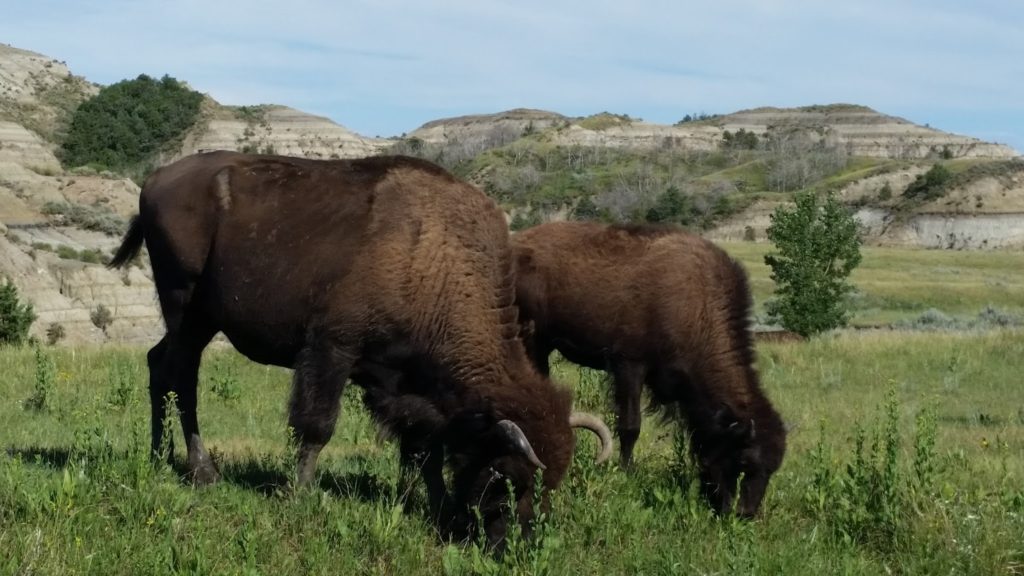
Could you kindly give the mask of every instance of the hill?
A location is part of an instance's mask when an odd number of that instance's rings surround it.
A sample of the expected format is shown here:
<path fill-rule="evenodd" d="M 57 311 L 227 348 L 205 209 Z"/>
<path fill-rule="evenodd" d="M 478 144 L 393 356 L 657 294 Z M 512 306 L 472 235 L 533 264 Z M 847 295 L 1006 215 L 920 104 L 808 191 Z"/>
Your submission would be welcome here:
<path fill-rule="evenodd" d="M 720 115 L 683 118 L 675 125 L 660 125 L 608 111 L 585 117 L 570 117 L 550 111 L 523 109 L 434 120 L 397 139 L 365 138 L 328 119 L 279 105 L 225 106 L 204 95 L 195 123 L 163 147 L 141 170 L 208 149 L 232 149 L 320 158 L 349 158 L 387 152 L 412 154 L 436 161 L 483 188 L 503 205 L 514 229 L 552 218 L 596 218 L 614 221 L 673 221 L 698 229 L 715 240 L 763 239 L 770 212 L 798 189 L 834 190 L 859 211 L 872 243 L 950 248 L 1024 247 L 1024 164 L 1010 148 L 917 125 L 858 105 L 838 104 L 785 109 L 761 108 Z M 101 166 L 64 166 L 59 151 L 77 108 L 103 88 L 73 74 L 62 61 L 0 44 L 0 275 L 12 277 L 40 314 L 32 332 L 42 338 L 48 326 L 60 323 L 70 341 L 151 341 L 162 329 L 147 267 L 114 273 L 101 267 L 137 206 L 139 172 L 113 172 Z M 951 177 L 924 195 L 908 194 L 918 179 L 940 164 Z M 94 321 L 101 307 L 114 311 L 111 325 Z"/>

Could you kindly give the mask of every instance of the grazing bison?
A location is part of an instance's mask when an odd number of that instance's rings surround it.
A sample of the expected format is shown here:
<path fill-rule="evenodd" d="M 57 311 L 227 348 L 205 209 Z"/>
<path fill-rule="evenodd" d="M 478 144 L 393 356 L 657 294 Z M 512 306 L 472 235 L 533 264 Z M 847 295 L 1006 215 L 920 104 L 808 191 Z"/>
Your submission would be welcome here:
<path fill-rule="evenodd" d="M 174 392 L 187 445 L 187 468 L 195 483 L 212 483 L 220 475 L 201 441 L 195 400 L 201 351 L 220 330 L 242 354 L 257 362 L 295 368 L 288 420 L 299 442 L 297 484 L 311 483 L 320 451 L 334 433 L 343 387 L 350 376 L 366 388 L 372 410 L 402 438 L 412 438 L 428 452 L 423 472 L 433 501 L 447 496 L 441 474 L 445 450 L 453 470 L 455 508 L 464 520 L 470 505 L 479 505 L 484 528 L 494 543 L 501 541 L 507 525 L 505 478 L 515 487 L 516 510 L 524 523 L 531 517 L 535 470 L 541 467 L 544 488 L 556 488 L 567 469 L 573 448 L 570 392 L 557 388 L 534 370 L 519 339 L 511 255 L 505 221 L 496 206 L 481 192 L 430 163 L 402 156 L 330 161 L 218 152 L 191 156 L 157 170 L 142 187 L 139 212 L 110 266 L 123 266 L 147 245 L 167 333 L 148 353 L 153 449 L 159 448 L 168 392 Z"/>
<path fill-rule="evenodd" d="M 742 474 L 737 513 L 746 516 L 756 515 L 769 479 L 781 463 L 785 448 L 785 431 L 780 418 L 760 388 L 753 362 L 748 316 L 751 301 L 745 271 L 723 251 L 700 237 L 669 227 L 609 226 L 593 223 L 547 223 L 513 235 L 512 244 L 517 263 L 517 300 L 531 356 L 542 373 L 548 374 L 548 355 L 555 349 L 577 364 L 609 371 L 613 375 L 622 463 L 628 467 L 640 429 L 640 399 L 642 384 L 648 385 L 652 406 L 684 417 L 691 436 L 691 448 L 699 464 L 704 492 L 717 512 L 731 510 L 737 481 Z"/>

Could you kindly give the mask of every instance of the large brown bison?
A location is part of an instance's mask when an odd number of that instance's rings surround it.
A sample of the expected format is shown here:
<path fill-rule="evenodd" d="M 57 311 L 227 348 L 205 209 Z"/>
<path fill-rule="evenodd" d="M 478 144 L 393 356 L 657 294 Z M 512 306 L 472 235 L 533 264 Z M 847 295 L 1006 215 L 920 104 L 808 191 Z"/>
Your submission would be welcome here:
<path fill-rule="evenodd" d="M 519 336 L 508 231 L 501 213 L 485 195 L 430 163 L 402 156 L 330 161 L 218 152 L 190 156 L 156 171 L 143 186 L 139 212 L 110 266 L 123 266 L 147 245 L 167 333 L 148 354 L 153 448 L 159 448 L 168 393 L 174 392 L 187 445 L 187 467 L 195 483 L 214 482 L 220 475 L 201 441 L 195 400 L 201 352 L 219 330 L 240 352 L 257 362 L 295 368 L 288 420 L 299 442 L 297 484 L 306 485 L 314 478 L 318 454 L 334 433 L 343 387 L 350 376 L 366 388 L 371 409 L 403 439 L 409 438 L 428 451 L 423 471 L 435 510 L 446 495 L 441 471 L 445 450 L 452 468 L 456 514 L 467 520 L 470 505 L 479 505 L 486 532 L 494 543 L 503 540 L 508 514 L 506 480 L 514 486 L 518 516 L 525 523 L 531 517 L 535 470 L 543 468 L 543 488 L 555 488 L 566 472 L 575 443 L 570 424 L 571 395 L 538 374 L 528 359 Z"/>
<path fill-rule="evenodd" d="M 705 494 L 719 513 L 732 508 L 737 482 L 742 475 L 737 512 L 744 516 L 756 515 L 769 479 L 781 464 L 785 448 L 785 432 L 782 421 L 760 388 L 755 370 L 748 321 L 751 299 L 744 269 L 721 249 L 695 235 L 671 227 L 608 226 L 595 223 L 548 223 L 514 234 L 512 242 L 517 261 L 517 302 L 526 328 L 528 349 L 542 373 L 548 374 L 548 355 L 556 349 L 572 362 L 612 373 L 622 464 L 628 467 L 641 426 L 641 388 L 646 382 L 653 406 L 683 417 L 691 435 L 691 448 L 699 465 Z"/>

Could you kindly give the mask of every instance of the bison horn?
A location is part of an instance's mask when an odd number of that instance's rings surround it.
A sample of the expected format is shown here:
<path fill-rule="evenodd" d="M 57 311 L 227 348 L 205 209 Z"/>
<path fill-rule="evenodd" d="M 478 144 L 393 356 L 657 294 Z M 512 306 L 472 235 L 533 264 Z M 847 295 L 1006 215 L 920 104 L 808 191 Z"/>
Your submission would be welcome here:
<path fill-rule="evenodd" d="M 603 421 L 599 417 L 589 413 L 581 412 L 573 412 L 569 418 L 570 426 L 584 428 L 594 432 L 599 437 L 602 447 L 596 459 L 595 463 L 600 464 L 609 458 L 613 449 L 611 431 Z"/>
<path fill-rule="evenodd" d="M 523 454 L 534 465 L 542 470 L 547 469 L 537 456 L 521 428 L 513 422 L 506 419 L 498 421 L 497 426 L 505 440 L 507 440 L 514 450 Z"/>

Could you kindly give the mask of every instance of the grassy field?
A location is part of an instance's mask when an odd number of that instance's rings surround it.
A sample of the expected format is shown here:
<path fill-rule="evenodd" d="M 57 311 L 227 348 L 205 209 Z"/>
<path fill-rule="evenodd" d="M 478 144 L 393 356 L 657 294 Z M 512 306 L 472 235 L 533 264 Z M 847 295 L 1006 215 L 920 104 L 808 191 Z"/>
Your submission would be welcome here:
<path fill-rule="evenodd" d="M 1024 251 L 945 251 L 901 248 L 863 247 L 863 260 L 850 279 L 858 290 L 853 299 L 852 325 L 867 326 L 912 321 L 932 308 L 954 319 L 973 320 L 988 306 L 1009 315 L 1024 318 Z M 773 248 L 769 243 L 732 242 L 719 244 L 744 264 L 750 275 L 757 311 L 762 314 L 764 301 L 770 297 L 775 288 L 763 256 Z"/>
<path fill-rule="evenodd" d="M 395 446 L 381 442 L 361 407 L 359 388 L 347 389 L 340 428 L 321 460 L 319 489 L 291 494 L 286 486 L 292 471 L 284 414 L 290 373 L 254 364 L 226 349 L 207 351 L 201 381 L 200 421 L 225 477 L 219 485 L 197 490 L 182 484 L 172 469 L 154 469 L 147 461 L 148 413 L 143 349 L 92 349 L 0 350 L 0 574 L 708 574 L 1019 574 L 1024 573 L 1024 398 L 1020 377 L 1024 331 L 925 333 L 862 331 L 829 336 L 798 344 L 760 345 L 758 363 L 766 389 L 793 430 L 785 463 L 774 478 L 761 517 L 753 523 L 714 518 L 696 494 L 692 470 L 673 427 L 648 419 L 638 446 L 638 467 L 633 473 L 590 463 L 595 444 L 588 436 L 578 444 L 574 464 L 533 547 L 515 543 L 499 563 L 472 544 L 442 542 L 425 520 L 423 488 L 411 495 L 399 494 Z M 577 389 L 577 405 L 609 414 L 605 382 L 596 374 L 556 363 L 556 379 Z M 402 512 L 408 496 L 412 511 Z"/>
<path fill-rule="evenodd" d="M 676 574 L 883 574 L 1024 574 L 1024 390 L 1021 386 L 1024 329 L 995 329 L 991 314 L 983 329 L 932 331 L 859 330 L 827 335 L 800 344 L 759 344 L 757 364 L 767 391 L 793 430 L 784 466 L 774 478 L 760 518 L 752 523 L 715 518 L 697 495 L 693 471 L 675 427 L 648 418 L 638 446 L 638 466 L 632 473 L 591 463 L 594 441 L 583 435 L 573 466 L 532 546 L 513 541 L 509 554 L 497 561 L 474 544 L 443 542 L 427 523 L 423 490 L 400 494 L 395 446 L 380 439 L 362 408 L 359 388 L 347 389 L 339 431 L 322 456 L 318 489 L 292 494 L 288 487 L 293 468 L 284 421 L 290 371 L 253 364 L 227 348 L 206 351 L 201 380 L 200 421 L 225 478 L 217 487 L 195 490 L 180 481 L 181 438 L 176 468 L 154 468 L 148 461 L 148 402 L 143 348 L 90 348 L 0 349 L 0 574 Z M 861 326 L 914 321 L 936 309 L 947 317 L 939 327 L 965 326 L 989 305 L 1013 321 L 1024 317 L 1024 254 L 1009 252 L 951 252 L 868 248 L 853 279 L 858 288 L 853 323 Z M 600 374 L 556 362 L 554 379 L 575 389 L 577 406 L 602 413 L 612 423 L 606 383 Z M 724 246 L 749 269 L 758 310 L 771 293 L 764 244 L 736 243 Z"/>

